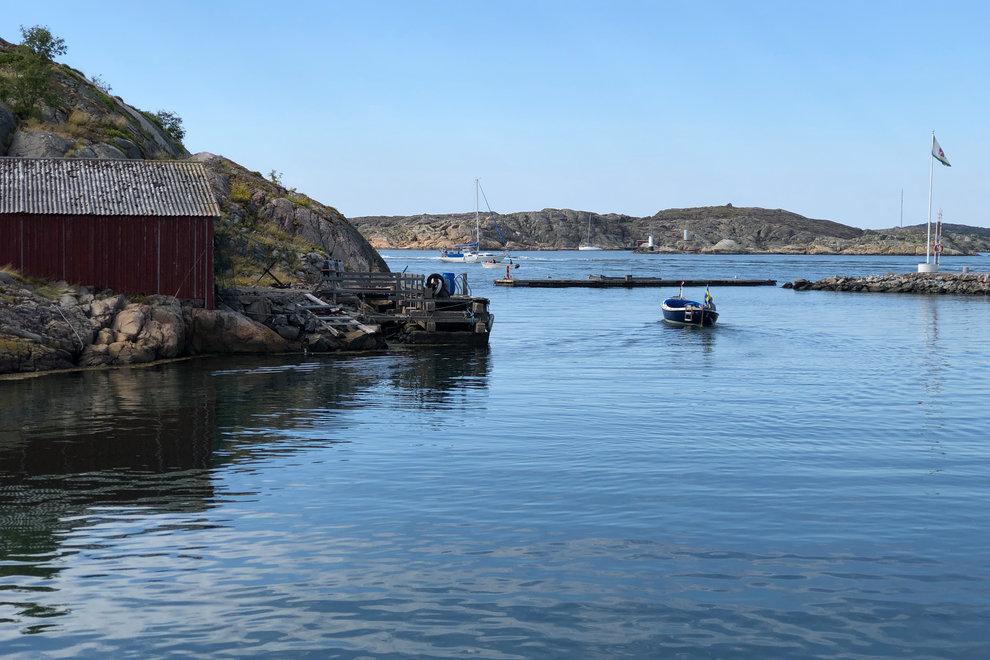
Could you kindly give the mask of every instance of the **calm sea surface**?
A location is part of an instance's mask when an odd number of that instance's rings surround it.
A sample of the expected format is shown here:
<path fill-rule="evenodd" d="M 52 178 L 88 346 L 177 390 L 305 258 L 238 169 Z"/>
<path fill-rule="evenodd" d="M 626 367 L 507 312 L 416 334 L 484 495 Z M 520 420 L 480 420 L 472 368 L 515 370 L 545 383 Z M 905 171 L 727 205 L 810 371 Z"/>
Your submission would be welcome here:
<path fill-rule="evenodd" d="M 668 658 L 987 658 L 990 647 L 990 298 L 796 292 L 778 286 L 795 278 L 915 271 L 918 258 L 648 256 L 611 252 L 520 253 L 515 277 L 586 277 L 590 274 L 707 278 L 774 278 L 778 287 L 712 287 L 722 318 L 714 330 L 670 327 L 662 322 L 658 303 L 674 289 L 506 289 L 490 284 L 500 271 L 439 263 L 434 252 L 385 252 L 392 270 L 468 273 L 475 294 L 490 297 L 496 321 L 488 350 L 399 350 L 376 355 L 203 359 L 147 368 L 75 373 L 0 383 L 0 655 L 6 658 Z M 942 270 L 990 270 L 990 256 L 945 261 Z"/>

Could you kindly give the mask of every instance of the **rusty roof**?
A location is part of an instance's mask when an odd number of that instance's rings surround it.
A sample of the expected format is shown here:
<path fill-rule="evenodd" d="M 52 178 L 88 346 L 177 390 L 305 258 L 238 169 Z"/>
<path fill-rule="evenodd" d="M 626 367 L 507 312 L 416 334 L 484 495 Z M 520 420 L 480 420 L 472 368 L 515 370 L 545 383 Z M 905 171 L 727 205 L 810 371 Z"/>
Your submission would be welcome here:
<path fill-rule="evenodd" d="M 0 214 L 14 213 L 60 215 L 171 216 L 220 216 L 219 209 L 203 165 L 197 162 L 177 161 L 5 158 L 0 158 Z"/>

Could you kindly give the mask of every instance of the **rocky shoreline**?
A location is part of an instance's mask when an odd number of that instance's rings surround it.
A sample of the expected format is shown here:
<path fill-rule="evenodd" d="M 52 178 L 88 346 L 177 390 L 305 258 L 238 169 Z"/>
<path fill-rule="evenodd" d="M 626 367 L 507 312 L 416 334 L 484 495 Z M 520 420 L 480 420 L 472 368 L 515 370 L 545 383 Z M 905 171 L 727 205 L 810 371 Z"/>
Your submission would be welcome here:
<path fill-rule="evenodd" d="M 50 286 L 46 297 L 34 292 L 31 286 L 0 277 L 0 376 L 85 368 L 99 368 L 146 364 L 201 355 L 262 354 L 378 350 L 388 347 L 381 335 L 362 332 L 329 333 L 307 309 L 306 290 L 222 289 L 217 297 L 222 309 L 208 310 L 166 296 L 132 297 L 58 283 Z M 863 277 L 832 276 L 813 282 L 802 278 L 784 284 L 782 288 L 804 291 L 809 290 L 940 295 L 990 295 L 990 273 L 891 273 Z M 51 291 L 58 292 L 57 299 L 52 299 Z"/>
<path fill-rule="evenodd" d="M 348 350 L 372 350 L 386 348 L 381 336 L 362 333 L 335 335 L 326 332 L 303 308 L 305 291 L 286 291 L 270 297 L 253 291 L 221 290 L 222 309 L 206 310 L 167 296 L 134 297 L 56 283 L 51 288 L 59 294 L 56 300 L 36 294 L 29 285 L 0 279 L 0 374 L 19 374 L 59 370 L 144 364 L 196 355 L 325 352 Z"/>
<path fill-rule="evenodd" d="M 803 279 L 798 279 L 784 284 L 783 288 L 798 290 L 820 290 L 854 292 L 971 295 L 990 295 L 990 273 L 913 273 L 901 274 L 889 272 L 885 274 L 859 277 L 832 276 L 813 282 Z"/>

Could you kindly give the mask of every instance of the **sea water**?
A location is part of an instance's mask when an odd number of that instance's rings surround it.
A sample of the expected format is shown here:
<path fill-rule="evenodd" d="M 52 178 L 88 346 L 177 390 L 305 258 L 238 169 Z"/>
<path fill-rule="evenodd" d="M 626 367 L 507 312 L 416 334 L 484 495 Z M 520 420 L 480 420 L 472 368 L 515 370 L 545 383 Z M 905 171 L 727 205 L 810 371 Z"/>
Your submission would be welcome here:
<path fill-rule="evenodd" d="M 987 298 L 794 291 L 779 286 L 796 278 L 916 271 L 918 258 L 654 255 L 575 252 L 514 254 L 516 277 L 660 276 L 666 279 L 776 279 L 777 286 L 710 288 L 721 315 L 715 329 L 664 325 L 658 304 L 677 289 L 509 289 L 491 284 L 503 271 L 461 264 L 475 295 L 489 297 L 496 318 L 489 349 L 426 348 L 359 355 L 200 359 L 151 367 L 50 375 L 0 384 L 0 654 L 5 657 L 552 658 L 990 658 L 990 302 Z M 452 270 L 431 252 L 384 252 L 391 269 L 427 274 Z M 990 257 L 945 260 L 942 270 L 990 270 Z M 704 287 L 684 290 L 699 299 Z"/>

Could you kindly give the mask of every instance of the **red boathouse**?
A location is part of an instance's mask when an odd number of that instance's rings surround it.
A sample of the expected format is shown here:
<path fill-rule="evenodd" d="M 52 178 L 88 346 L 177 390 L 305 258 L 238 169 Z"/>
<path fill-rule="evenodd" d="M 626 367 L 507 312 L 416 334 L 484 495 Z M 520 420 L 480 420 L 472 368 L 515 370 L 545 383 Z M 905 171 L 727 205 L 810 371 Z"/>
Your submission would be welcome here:
<path fill-rule="evenodd" d="M 220 213 L 202 163 L 180 161 L 0 158 L 0 266 L 10 265 L 26 275 L 113 290 L 129 294 L 160 294 L 201 301 L 208 310 L 214 308 L 213 244 L 214 222 Z"/>

